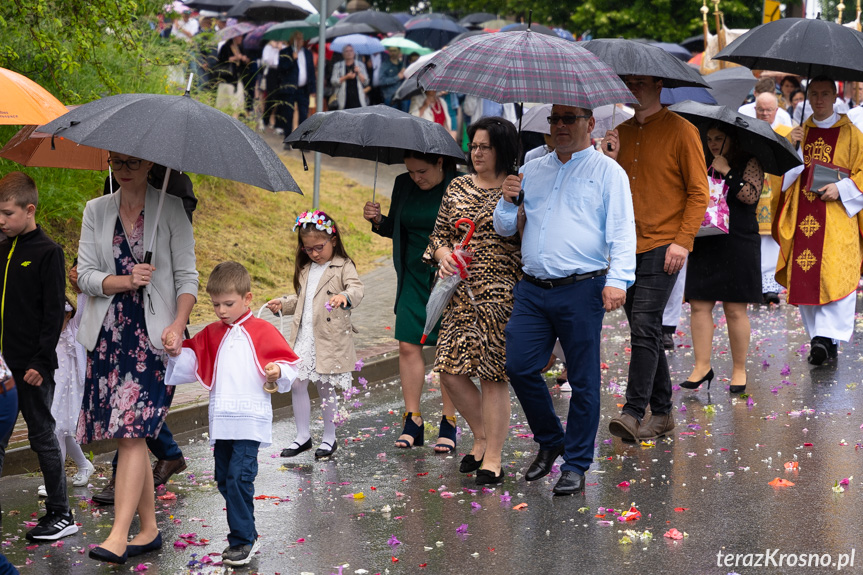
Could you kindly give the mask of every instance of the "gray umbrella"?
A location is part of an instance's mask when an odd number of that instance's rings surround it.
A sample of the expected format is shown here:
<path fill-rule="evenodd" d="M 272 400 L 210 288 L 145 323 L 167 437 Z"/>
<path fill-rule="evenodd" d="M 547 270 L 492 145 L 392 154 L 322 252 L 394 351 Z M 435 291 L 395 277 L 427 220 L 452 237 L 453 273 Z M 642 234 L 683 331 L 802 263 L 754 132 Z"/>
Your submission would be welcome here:
<path fill-rule="evenodd" d="M 396 18 L 389 13 L 376 10 L 365 10 L 350 14 L 341 20 L 341 23 L 347 24 L 362 23 L 367 24 L 384 34 L 393 33 L 401 33 L 405 31 L 404 25 Z"/>
<path fill-rule="evenodd" d="M 465 155 L 461 148 L 443 126 L 427 120 L 410 115 L 385 105 L 377 105 L 359 108 L 318 113 L 311 116 L 286 137 L 284 143 L 295 149 L 317 151 L 336 157 L 350 157 L 376 161 L 390 165 L 403 162 L 405 149 L 425 153 L 443 155 L 464 163 Z"/>
<path fill-rule="evenodd" d="M 735 110 L 743 103 L 750 91 L 754 86 L 757 80 L 748 68 L 738 66 L 726 68 L 712 73 L 704 77 L 711 87 L 711 92 L 718 104 L 723 105 Z"/>
<path fill-rule="evenodd" d="M 104 98 L 82 105 L 44 126 L 42 131 L 82 144 L 148 160 L 167 167 L 166 182 L 171 170 L 204 174 L 245 183 L 273 191 L 302 192 L 285 166 L 268 144 L 246 126 L 225 113 L 192 99 L 187 93 L 182 96 L 147 94 L 123 94 Z M 161 201 L 156 216 L 158 220 L 161 210 Z M 152 242 L 147 251 L 152 251 Z"/>
<path fill-rule="evenodd" d="M 710 88 L 710 86 L 697 71 L 661 48 L 636 41 L 620 39 L 598 39 L 576 44 L 593 53 L 613 69 L 619 76 L 634 75 L 644 75 L 662 78 L 664 87 L 673 88 L 686 86 Z"/>
<path fill-rule="evenodd" d="M 710 123 L 719 122 L 735 131 L 742 148 L 757 158 L 766 173 L 781 175 L 793 168 L 800 165 L 801 161 L 789 142 L 777 134 L 767 122 L 740 114 L 724 106 L 703 104 L 689 101 L 669 106 L 670 110 L 684 117 L 695 125 L 703 138 Z"/>

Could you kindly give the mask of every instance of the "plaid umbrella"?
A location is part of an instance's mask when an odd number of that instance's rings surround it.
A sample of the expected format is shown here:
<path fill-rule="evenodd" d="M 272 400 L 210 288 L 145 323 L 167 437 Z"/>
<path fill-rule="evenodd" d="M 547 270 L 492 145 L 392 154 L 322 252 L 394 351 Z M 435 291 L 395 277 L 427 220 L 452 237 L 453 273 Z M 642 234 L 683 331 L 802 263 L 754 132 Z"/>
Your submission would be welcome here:
<path fill-rule="evenodd" d="M 255 25 L 247 22 L 243 22 L 235 25 L 224 28 L 218 32 L 218 36 L 221 41 L 228 41 L 238 36 L 242 36 L 256 29 Z"/>
<path fill-rule="evenodd" d="M 417 74 L 419 85 L 425 90 L 449 91 L 477 96 L 500 103 L 534 102 L 559 104 L 590 109 L 606 104 L 634 102 L 633 96 L 613 70 L 588 51 L 556 36 L 549 36 L 528 31 L 506 32 L 469 37 L 447 46 L 431 59 Z"/>

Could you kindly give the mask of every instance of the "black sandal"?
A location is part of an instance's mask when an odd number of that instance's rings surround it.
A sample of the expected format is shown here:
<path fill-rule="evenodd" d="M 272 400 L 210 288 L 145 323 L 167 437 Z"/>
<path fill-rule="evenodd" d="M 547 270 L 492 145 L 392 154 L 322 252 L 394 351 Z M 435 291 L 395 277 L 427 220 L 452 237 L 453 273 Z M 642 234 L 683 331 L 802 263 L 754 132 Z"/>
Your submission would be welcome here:
<path fill-rule="evenodd" d="M 433 446 L 436 454 L 450 454 L 454 452 L 456 445 L 456 416 L 446 416 L 444 415 L 441 420 L 440 424 L 438 441 L 442 438 L 451 440 L 453 445 L 442 443 L 437 443 Z"/>
<path fill-rule="evenodd" d="M 395 443 L 398 448 L 410 448 L 414 446 L 424 446 L 424 424 L 419 425 L 414 422 L 412 418 L 414 416 L 421 417 L 419 412 L 405 412 L 403 417 L 404 425 L 403 430 L 401 435 L 406 435 L 411 436 L 413 440 L 412 443 L 405 439 L 397 439 Z"/>

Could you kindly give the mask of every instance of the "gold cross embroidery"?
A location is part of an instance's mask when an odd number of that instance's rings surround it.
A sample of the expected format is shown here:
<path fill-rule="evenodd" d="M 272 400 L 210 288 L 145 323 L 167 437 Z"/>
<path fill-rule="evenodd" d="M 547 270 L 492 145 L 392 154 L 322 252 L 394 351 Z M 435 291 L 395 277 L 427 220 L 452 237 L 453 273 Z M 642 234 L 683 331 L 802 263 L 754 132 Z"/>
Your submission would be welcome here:
<path fill-rule="evenodd" d="M 796 258 L 796 262 L 804 272 L 808 271 L 810 269 L 817 263 L 817 259 L 813 253 L 808 249 L 806 249 Z"/>
<path fill-rule="evenodd" d="M 821 226 L 819 222 L 810 214 L 806 216 L 799 226 L 800 229 L 806 236 L 808 238 L 815 234 L 819 230 Z"/>

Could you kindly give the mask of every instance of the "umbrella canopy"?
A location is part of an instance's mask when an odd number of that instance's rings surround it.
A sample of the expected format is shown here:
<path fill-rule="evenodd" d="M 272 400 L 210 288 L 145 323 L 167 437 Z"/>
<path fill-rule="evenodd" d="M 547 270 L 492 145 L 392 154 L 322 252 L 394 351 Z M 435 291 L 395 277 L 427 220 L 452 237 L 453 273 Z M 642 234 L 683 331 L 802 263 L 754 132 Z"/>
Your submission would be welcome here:
<path fill-rule="evenodd" d="M 574 43 L 528 30 L 523 32 L 506 32 L 470 37 L 448 46 L 430 60 L 418 74 L 418 83 L 426 90 L 452 91 L 481 97 L 500 103 L 532 102 L 553 103 L 591 109 L 605 104 L 634 101 L 632 94 L 611 68 L 588 51 Z"/>
<path fill-rule="evenodd" d="M 662 88 L 660 96 L 660 104 L 668 106 L 689 100 L 696 102 L 707 104 L 717 104 L 717 100 L 713 96 L 708 89 L 700 87 L 679 87 L 677 88 Z"/>
<path fill-rule="evenodd" d="M 469 273 L 467 269 L 473 258 L 473 250 L 467 246 L 475 230 L 475 223 L 467 217 L 456 220 L 455 227 L 457 231 L 464 224 L 468 225 L 469 229 L 461 243 L 454 248 L 453 254 L 460 272 L 446 277 L 438 277 L 431 291 L 426 307 L 426 320 L 420 344 L 424 344 L 428 336 L 433 330 L 462 280 L 468 277 Z"/>
<path fill-rule="evenodd" d="M 404 74 L 405 78 L 410 78 L 414 76 L 436 55 L 440 52 L 439 50 L 425 55 L 421 56 L 414 62 L 405 68 L 405 72 Z"/>
<path fill-rule="evenodd" d="M 228 11 L 227 16 L 235 18 L 246 18 L 258 21 L 282 21 L 302 19 L 317 10 L 306 0 L 240 0 L 235 6 Z"/>
<path fill-rule="evenodd" d="M 470 30 L 454 37 L 453 37 L 450 43 L 454 43 L 465 38 L 480 35 L 489 34 L 488 30 L 481 29 L 477 30 Z"/>
<path fill-rule="evenodd" d="M 66 107 L 49 92 L 25 76 L 18 73 L 4 68 L 0 68 L 0 124 L 7 125 L 36 125 L 46 123 L 66 113 Z"/>
<path fill-rule="evenodd" d="M 680 42 L 680 45 L 687 50 L 688 50 L 693 54 L 704 51 L 704 38 L 703 34 L 698 34 L 698 35 L 687 38 Z"/>
<path fill-rule="evenodd" d="M 863 81 L 863 35 L 854 29 L 820 19 L 784 18 L 753 28 L 738 38 L 717 54 L 713 58 L 736 63 L 752 69 L 773 70 L 812 77 L 823 75 L 842 81 Z"/>
<path fill-rule="evenodd" d="M 663 42 L 650 42 L 649 45 L 661 48 L 662 49 L 671 54 L 683 62 L 687 62 L 692 57 L 692 53 L 689 50 L 678 44 Z"/>
<path fill-rule="evenodd" d="M 264 43 L 269 41 L 264 39 L 264 36 L 269 29 L 276 25 L 276 22 L 269 22 L 257 27 L 252 31 L 245 35 L 242 45 L 245 50 L 251 50 L 260 49 Z"/>
<path fill-rule="evenodd" d="M 268 29 L 263 35 L 263 40 L 269 41 L 273 40 L 290 41 L 296 32 L 302 32 L 304 40 L 308 40 L 316 36 L 320 27 L 311 25 L 304 20 L 295 20 L 276 24 Z"/>
<path fill-rule="evenodd" d="M 699 73 L 661 48 L 644 43 L 630 40 L 618 39 L 597 39 L 577 44 L 593 53 L 613 68 L 619 76 L 634 75 L 644 75 L 662 78 L 664 87 L 673 88 L 684 86 L 693 86 L 710 87 Z"/>
<path fill-rule="evenodd" d="M 711 92 L 718 104 L 736 110 L 743 102 L 755 84 L 757 80 L 748 68 L 737 66 L 719 70 L 704 77 L 711 87 Z"/>
<path fill-rule="evenodd" d="M 541 104 L 530 108 L 525 112 L 522 118 L 522 123 L 521 127 L 522 131 L 527 131 L 550 135 L 550 126 L 547 119 L 551 114 L 552 104 Z"/>
<path fill-rule="evenodd" d="M 418 85 L 415 77 L 407 77 L 399 86 L 393 96 L 393 100 L 404 100 L 409 99 L 424 92 Z"/>
<path fill-rule="evenodd" d="M 219 31 L 217 35 L 220 41 L 227 41 L 239 36 L 242 36 L 256 29 L 254 24 L 247 22 L 242 22 L 231 26 L 229 26 Z"/>
<path fill-rule="evenodd" d="M 392 47 L 396 47 L 400 49 L 402 53 L 407 54 L 415 53 L 421 56 L 431 53 L 432 50 L 424 47 L 412 41 L 400 36 L 394 36 L 396 37 L 387 38 L 381 41 L 382 45 L 387 48 Z"/>
<path fill-rule="evenodd" d="M 209 10 L 219 12 L 225 12 L 231 9 L 235 5 L 237 4 L 238 0 L 187 0 L 184 2 L 187 7 L 199 10 Z"/>
<path fill-rule="evenodd" d="M 714 122 L 719 122 L 735 131 L 742 148 L 757 158 L 766 173 L 781 175 L 802 163 L 791 144 L 775 132 L 767 122 L 739 114 L 724 106 L 707 105 L 694 102 L 684 102 L 668 108 L 696 125 L 704 138 L 708 126 Z"/>
<path fill-rule="evenodd" d="M 341 21 L 344 23 L 362 23 L 367 24 L 384 34 L 401 33 L 405 31 L 405 26 L 396 18 L 388 13 L 375 10 L 365 10 L 350 14 Z"/>
<path fill-rule="evenodd" d="M 267 143 L 245 125 L 226 114 L 189 97 L 152 94 L 122 94 L 96 100 L 78 107 L 43 127 L 43 131 L 82 144 L 149 160 L 175 170 L 209 175 L 245 183 L 273 191 L 301 191 L 284 165 Z"/>
<path fill-rule="evenodd" d="M 444 127 L 435 123 L 400 111 L 386 105 L 376 105 L 367 107 L 318 113 L 309 117 L 285 138 L 284 142 L 295 149 L 317 151 L 336 157 L 351 157 L 381 162 L 390 165 L 402 162 L 405 150 L 444 155 L 461 162 L 465 160 L 464 152 Z"/>
<path fill-rule="evenodd" d="M 545 26 L 537 24 L 533 24 L 529 26 L 527 24 L 519 23 L 515 23 L 504 26 L 499 30 L 502 32 L 512 32 L 525 31 L 529 28 L 533 32 L 550 36 L 561 37 L 553 30 Z"/>
<path fill-rule="evenodd" d="M 330 47 L 332 51 L 341 53 L 346 46 L 351 45 L 357 54 L 364 55 L 370 55 L 386 51 L 385 47 L 380 40 L 372 37 L 359 34 L 340 36 L 333 41 Z"/>
<path fill-rule="evenodd" d="M 567 30 L 560 28 L 553 28 L 552 30 L 560 37 L 566 40 L 571 41 L 575 41 L 576 39 L 572 33 Z"/>
<path fill-rule="evenodd" d="M 77 144 L 64 138 L 55 138 L 52 146 L 51 134 L 46 132 L 38 131 L 39 126 L 29 125 L 24 127 L 10 139 L 0 152 L 0 157 L 14 161 L 24 166 L 97 170 L 107 170 L 108 151 L 101 149 Z"/>
<path fill-rule="evenodd" d="M 481 12 L 479 13 L 475 13 L 469 14 L 458 21 L 459 24 L 466 27 L 480 25 L 485 22 L 491 20 L 496 19 L 498 15 L 494 14 Z"/>
<path fill-rule="evenodd" d="M 595 120 L 595 125 L 594 129 L 591 133 L 591 137 L 595 139 L 603 138 L 608 130 L 614 129 L 621 123 L 633 117 L 634 115 L 634 110 L 628 106 L 611 104 L 594 109 L 593 113 Z"/>
<path fill-rule="evenodd" d="M 451 42 L 453 38 L 469 30 L 449 19 L 435 19 L 425 18 L 420 20 L 415 19 L 406 23 L 406 28 L 405 37 L 423 46 L 436 50 L 440 49 Z"/>
<path fill-rule="evenodd" d="M 448 21 L 452 23 L 456 23 L 456 19 L 444 13 L 421 13 L 409 19 L 405 24 L 405 28 L 407 29 L 421 22 L 432 20 L 443 21 Z"/>
<path fill-rule="evenodd" d="M 359 23 L 357 24 L 343 24 L 340 22 L 326 30 L 325 38 L 328 43 L 338 37 L 354 34 L 365 34 L 376 35 L 380 33 L 368 24 Z M 310 40 L 310 43 L 319 43 L 319 37 L 315 37 Z"/>
<path fill-rule="evenodd" d="M 305 20 L 307 23 L 317 27 L 319 26 L 321 17 L 319 13 L 314 13 L 305 18 Z M 332 26 L 341 21 L 340 19 L 334 16 L 331 16 L 326 19 L 325 24 L 328 27 Z"/>

